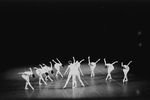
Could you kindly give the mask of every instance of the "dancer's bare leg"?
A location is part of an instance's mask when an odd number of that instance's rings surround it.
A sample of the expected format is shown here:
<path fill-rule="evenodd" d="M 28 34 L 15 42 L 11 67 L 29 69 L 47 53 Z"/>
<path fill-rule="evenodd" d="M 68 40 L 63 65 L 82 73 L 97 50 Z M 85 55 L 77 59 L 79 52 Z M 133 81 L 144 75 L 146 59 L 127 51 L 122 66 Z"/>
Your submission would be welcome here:
<path fill-rule="evenodd" d="M 79 80 L 83 87 L 84 86 L 85 86 L 82 81 L 80 77 L 80 74 L 77 75 L 77 76 Z"/>
<path fill-rule="evenodd" d="M 65 88 L 67 85 L 71 77 L 71 74 L 69 74 L 65 84 L 63 88 Z"/>
<path fill-rule="evenodd" d="M 108 80 L 108 77 L 110 80 L 111 75 L 112 74 L 108 73 L 106 79 L 104 80 Z"/>
<path fill-rule="evenodd" d="M 75 77 L 75 85 L 74 83 L 75 87 L 77 87 L 76 75 Z"/>
<path fill-rule="evenodd" d="M 72 88 L 75 88 L 75 75 L 72 75 Z"/>
<path fill-rule="evenodd" d="M 105 80 L 108 80 L 109 75 L 108 73 Z"/>
<path fill-rule="evenodd" d="M 42 76 L 41 77 L 42 82 L 43 81 L 46 86 L 47 84 L 44 80 Z"/>
<path fill-rule="evenodd" d="M 41 81 L 41 77 L 39 77 L 39 85 L 42 85 Z"/>
<path fill-rule="evenodd" d="M 91 69 L 91 77 L 95 76 L 94 71 L 94 69 Z"/>
<path fill-rule="evenodd" d="M 28 89 L 27 85 L 28 85 L 27 81 L 26 80 L 25 89 L 25 90 Z"/>
<path fill-rule="evenodd" d="M 63 76 L 59 70 L 58 72 L 61 76 L 62 78 Z"/>
<path fill-rule="evenodd" d="M 58 69 L 56 72 L 56 77 L 58 77 Z"/>
<path fill-rule="evenodd" d="M 128 81 L 127 74 L 127 72 L 124 72 L 124 77 L 123 82 Z"/>
<path fill-rule="evenodd" d="M 34 89 L 31 85 L 29 81 L 27 82 L 28 84 L 32 89 L 33 91 Z"/>
<path fill-rule="evenodd" d="M 110 72 L 109 79 L 112 79 L 111 74 Z"/>
<path fill-rule="evenodd" d="M 126 72 L 126 81 L 128 81 L 128 77 L 127 76 L 128 72 Z"/>
<path fill-rule="evenodd" d="M 52 81 L 53 83 L 53 81 L 50 76 L 46 76 Z"/>
<path fill-rule="evenodd" d="M 27 85 L 28 87 L 29 76 L 27 75 L 22 75 L 22 78 L 25 79 L 26 83 L 25 84 L 25 89 L 28 89 Z"/>
<path fill-rule="evenodd" d="M 48 77 L 46 76 L 45 75 L 45 80 L 48 81 Z"/>

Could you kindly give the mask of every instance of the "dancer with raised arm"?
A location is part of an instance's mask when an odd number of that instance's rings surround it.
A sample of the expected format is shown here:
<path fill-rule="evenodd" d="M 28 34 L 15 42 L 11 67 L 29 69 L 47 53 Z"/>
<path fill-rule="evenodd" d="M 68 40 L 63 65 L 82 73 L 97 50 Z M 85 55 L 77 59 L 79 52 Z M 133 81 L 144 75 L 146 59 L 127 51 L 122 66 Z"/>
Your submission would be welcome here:
<path fill-rule="evenodd" d="M 34 67 L 35 71 L 39 78 L 39 85 L 43 84 L 41 83 L 41 79 L 43 81 L 46 86 L 47 84 L 44 80 L 42 75 L 45 74 L 45 70 L 44 72 L 42 68 L 40 68 Z"/>
<path fill-rule="evenodd" d="M 95 75 L 94 71 L 96 67 L 96 63 L 101 60 L 99 59 L 95 62 L 90 62 L 90 56 L 88 56 L 88 64 L 90 67 L 91 71 L 91 75 L 89 76 L 94 77 Z"/>
<path fill-rule="evenodd" d="M 62 78 L 63 76 L 60 71 L 60 67 L 62 67 L 62 63 L 56 58 L 58 62 L 58 64 L 56 61 L 52 60 L 55 64 L 54 63 L 54 67 L 56 70 L 56 76 L 57 78 L 59 73 Z"/>
<path fill-rule="evenodd" d="M 123 62 L 121 62 L 121 65 L 123 68 L 124 75 L 123 82 L 127 82 L 128 80 L 127 73 L 128 75 L 129 69 L 130 71 L 129 64 L 133 61 L 130 61 L 127 65 L 123 65 Z"/>
<path fill-rule="evenodd" d="M 81 66 L 81 62 L 85 60 L 83 58 L 80 62 L 76 61 L 76 66 L 74 67 L 78 67 L 75 69 L 79 72 L 77 73 L 75 78 L 78 77 L 79 80 L 83 87 L 84 86 L 85 86 L 82 81 L 80 75 L 81 72 L 82 76 L 84 76 L 82 71 L 80 67 Z M 76 78 L 75 81 L 75 87 L 77 87 L 77 85 Z"/>
<path fill-rule="evenodd" d="M 64 74 L 64 76 L 67 72 L 68 70 L 69 72 L 69 74 L 65 84 L 63 88 L 65 88 L 67 85 L 71 77 L 72 77 L 72 88 L 73 88 L 77 87 L 77 83 L 76 78 L 77 76 L 78 78 L 81 83 L 83 87 L 84 85 L 80 77 L 80 73 L 82 73 L 83 74 L 80 68 L 80 63 L 84 60 L 79 61 L 81 62 L 76 61 L 76 63 L 74 58 L 73 56 L 73 63 L 70 62 Z"/>
<path fill-rule="evenodd" d="M 84 75 L 81 69 L 81 62 L 85 61 L 84 60 L 83 58 L 80 62 L 78 61 L 76 61 L 76 65 L 78 68 L 82 76 L 84 76 Z"/>
<path fill-rule="evenodd" d="M 48 78 L 53 82 L 53 81 L 50 76 L 50 73 L 51 75 L 53 71 L 52 64 L 50 61 L 50 67 L 44 64 L 40 65 L 42 69 L 43 73 L 45 73 L 45 79 L 47 82 Z M 42 67 L 42 65 L 43 65 L 43 66 Z"/>
<path fill-rule="evenodd" d="M 106 61 L 104 57 L 104 61 L 106 68 L 107 66 L 107 76 L 105 80 L 109 79 L 107 78 L 112 79 L 111 74 L 111 73 L 114 69 L 114 66 L 112 66 L 116 63 L 118 63 L 118 61 L 116 61 L 112 63 L 106 63 Z"/>
<path fill-rule="evenodd" d="M 30 77 L 35 77 L 31 68 L 30 69 L 29 67 L 30 71 L 20 72 L 17 74 L 21 74 L 22 78 L 26 81 L 25 88 L 26 89 L 28 89 L 27 85 L 28 86 L 29 85 L 32 89 L 33 91 L 34 89 L 30 83 L 30 78 L 28 77 L 32 76 Z"/>

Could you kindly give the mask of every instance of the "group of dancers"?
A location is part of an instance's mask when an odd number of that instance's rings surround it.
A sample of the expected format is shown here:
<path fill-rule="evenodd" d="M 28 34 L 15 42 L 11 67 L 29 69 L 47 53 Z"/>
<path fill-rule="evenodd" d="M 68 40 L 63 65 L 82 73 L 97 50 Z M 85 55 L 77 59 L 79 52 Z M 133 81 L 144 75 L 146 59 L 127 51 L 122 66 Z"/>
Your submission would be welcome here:
<path fill-rule="evenodd" d="M 35 72 L 39 78 L 39 85 L 43 84 L 41 82 L 42 80 L 44 84 L 47 85 L 46 81 L 49 79 L 52 83 L 53 81 L 53 80 L 50 76 L 51 74 L 55 74 L 54 73 L 52 62 L 54 62 L 54 67 L 56 70 L 56 77 L 58 77 L 58 73 L 62 78 L 67 74 L 68 74 L 68 77 L 64 86 L 63 89 L 66 88 L 67 85 L 71 77 L 72 77 L 72 88 L 76 88 L 77 87 L 77 83 L 76 79 L 77 77 L 79 81 L 83 87 L 85 86 L 81 79 L 80 75 L 84 76 L 84 75 L 80 67 L 81 67 L 81 62 L 85 61 L 84 60 L 83 58 L 81 61 L 75 60 L 74 56 L 73 58 L 73 61 L 69 60 L 68 62 L 69 64 L 64 74 L 62 76 L 62 73 L 60 71 L 60 67 L 64 68 L 63 67 L 62 64 L 59 60 L 60 59 L 56 58 L 57 62 L 55 60 L 51 60 L 53 61 L 48 63 L 50 63 L 50 66 L 48 66 L 45 64 L 39 64 L 40 68 L 34 67 Z M 29 68 L 30 71 L 20 72 L 17 74 L 21 74 L 22 78 L 26 81 L 25 85 L 25 89 L 28 89 L 28 84 L 32 89 L 33 91 L 34 89 L 31 84 L 30 81 L 30 77 L 33 77 L 34 79 L 35 76 L 33 72 L 32 68 Z M 114 64 L 119 62 L 117 61 L 112 62 L 114 63 L 107 63 L 105 57 L 104 59 L 104 64 L 106 68 L 107 66 L 107 75 L 105 80 L 112 79 L 111 74 L 111 73 L 114 69 Z M 96 67 L 96 65 L 100 60 L 99 58 L 97 61 L 93 62 L 90 61 L 90 56 L 88 56 L 88 65 L 90 66 L 91 72 L 90 77 L 94 77 L 95 75 L 94 71 Z M 124 65 L 122 61 L 121 64 L 122 68 L 123 66 L 123 71 L 124 75 L 123 82 L 127 82 L 128 80 L 127 73 L 128 75 L 129 69 L 130 71 L 129 65 L 132 61 L 131 60 L 128 64 Z"/>

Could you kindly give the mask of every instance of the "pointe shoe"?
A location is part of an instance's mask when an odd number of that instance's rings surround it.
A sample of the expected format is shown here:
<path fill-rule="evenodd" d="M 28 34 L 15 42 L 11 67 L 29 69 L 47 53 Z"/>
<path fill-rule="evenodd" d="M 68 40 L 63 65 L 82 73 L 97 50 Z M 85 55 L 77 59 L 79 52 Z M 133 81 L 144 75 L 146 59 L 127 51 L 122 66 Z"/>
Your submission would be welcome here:
<path fill-rule="evenodd" d="M 86 85 L 82 84 L 83 87 L 86 87 L 84 86 Z"/>
<path fill-rule="evenodd" d="M 25 90 L 28 90 L 28 88 L 25 88 Z"/>
<path fill-rule="evenodd" d="M 34 88 L 31 89 L 34 90 Z"/>

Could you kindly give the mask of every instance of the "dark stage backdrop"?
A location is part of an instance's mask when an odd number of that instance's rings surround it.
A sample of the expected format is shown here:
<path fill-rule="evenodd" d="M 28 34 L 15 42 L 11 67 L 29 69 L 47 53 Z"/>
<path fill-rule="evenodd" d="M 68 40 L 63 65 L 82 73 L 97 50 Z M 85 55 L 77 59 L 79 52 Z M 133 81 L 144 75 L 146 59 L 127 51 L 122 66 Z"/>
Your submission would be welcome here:
<path fill-rule="evenodd" d="M 127 63 L 131 60 L 133 60 L 133 69 L 135 73 L 143 73 L 148 72 L 147 69 L 150 66 L 147 66 L 148 58 L 148 39 L 143 37 L 148 37 L 147 32 L 148 34 L 149 17 L 150 9 L 148 1 L 126 1 L 92 0 L 55 0 L 2 0 L 0 3 L 1 28 L 2 40 L 1 56 L 2 60 L 2 71 L 11 68 L 24 65 L 32 65 L 47 62 L 52 59 L 59 58 L 64 64 L 74 56 L 79 60 L 85 58 L 89 55 L 95 59 L 99 58 L 107 58 L 111 63 L 115 60 L 122 61 Z"/>

